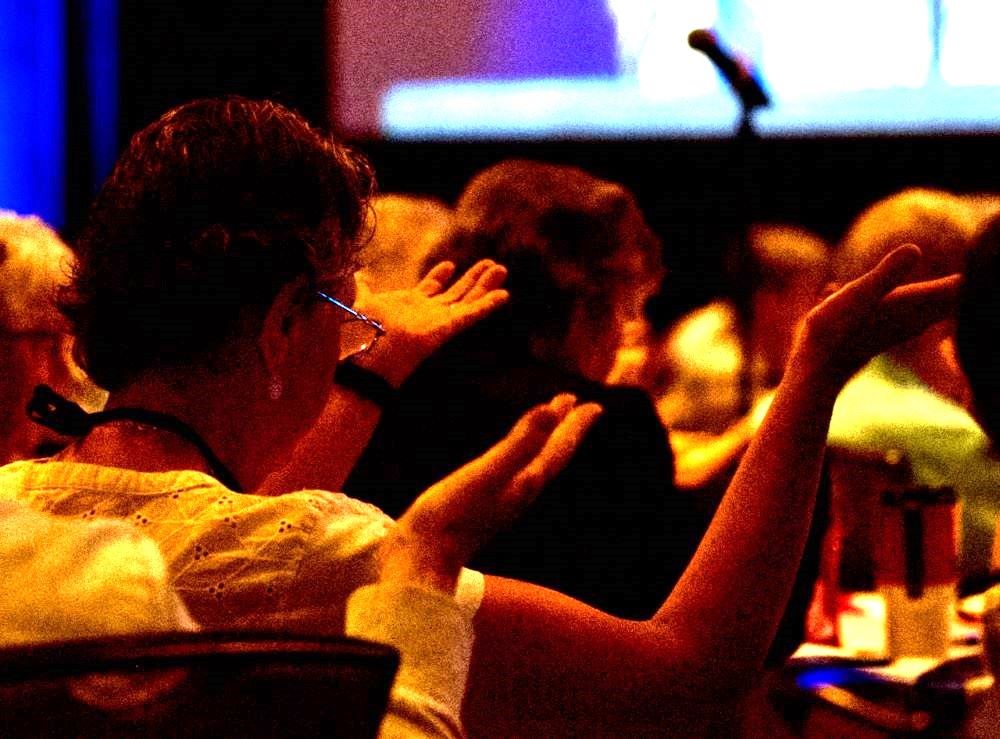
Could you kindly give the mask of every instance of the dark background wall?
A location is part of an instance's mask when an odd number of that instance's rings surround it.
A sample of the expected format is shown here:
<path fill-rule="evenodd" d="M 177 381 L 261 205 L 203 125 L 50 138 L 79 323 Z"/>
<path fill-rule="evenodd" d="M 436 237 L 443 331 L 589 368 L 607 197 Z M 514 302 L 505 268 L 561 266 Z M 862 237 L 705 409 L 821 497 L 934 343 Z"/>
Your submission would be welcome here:
<path fill-rule="evenodd" d="M 357 143 L 374 160 L 383 190 L 426 192 L 452 200 L 473 171 L 507 156 L 521 156 L 575 164 L 634 189 L 652 224 L 665 238 L 667 260 L 672 269 L 672 290 L 680 308 L 725 289 L 718 276 L 721 253 L 737 232 L 743 208 L 758 219 L 795 221 L 836 240 L 849 220 L 869 201 L 907 185 L 933 185 L 965 192 L 1000 190 L 1000 177 L 993 167 L 1000 153 L 1000 137 L 888 137 L 768 140 L 747 153 L 728 141 L 612 141 L 422 143 L 370 141 Z M 120 2 L 120 141 L 172 105 L 192 97 L 229 92 L 274 97 L 295 107 L 325 126 L 328 119 L 327 21 L 324 1 L 310 0 L 276 3 L 224 0 L 157 2 Z"/>

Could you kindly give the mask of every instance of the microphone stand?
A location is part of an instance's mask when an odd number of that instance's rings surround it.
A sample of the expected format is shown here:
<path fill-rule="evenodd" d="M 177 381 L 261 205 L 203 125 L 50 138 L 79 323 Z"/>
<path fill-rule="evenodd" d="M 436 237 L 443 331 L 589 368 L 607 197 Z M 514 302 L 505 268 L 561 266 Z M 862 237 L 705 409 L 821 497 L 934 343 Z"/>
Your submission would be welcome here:
<path fill-rule="evenodd" d="M 753 114 L 757 108 L 770 105 L 770 100 L 762 85 L 747 65 L 723 47 L 714 31 L 709 29 L 696 29 L 689 34 L 688 43 L 694 49 L 706 55 L 726 82 L 740 103 L 741 113 L 733 144 L 736 165 L 742 176 L 734 210 L 737 238 L 730 262 L 732 269 L 731 291 L 737 317 L 737 339 L 743 358 L 739 372 L 738 414 L 741 418 L 750 410 L 753 390 L 753 359 L 750 332 L 752 313 L 753 280 L 743 279 L 752 270 L 753 262 L 749 239 L 749 229 L 752 222 L 752 199 L 755 195 L 754 176 L 759 150 L 759 137 L 754 126 Z"/>
<path fill-rule="evenodd" d="M 742 356 L 738 378 L 738 417 L 744 417 L 750 410 L 753 402 L 754 380 L 754 350 L 751 333 L 753 318 L 753 296 L 756 279 L 748 276 L 754 273 L 754 260 L 750 240 L 750 228 L 753 222 L 753 200 L 756 196 L 755 177 L 759 156 L 760 138 L 754 124 L 754 106 L 747 105 L 742 96 L 738 96 L 741 103 L 740 121 L 735 133 L 733 144 L 740 180 L 736 195 L 735 220 L 736 238 L 732 260 L 731 295 L 736 315 L 737 342 Z"/>

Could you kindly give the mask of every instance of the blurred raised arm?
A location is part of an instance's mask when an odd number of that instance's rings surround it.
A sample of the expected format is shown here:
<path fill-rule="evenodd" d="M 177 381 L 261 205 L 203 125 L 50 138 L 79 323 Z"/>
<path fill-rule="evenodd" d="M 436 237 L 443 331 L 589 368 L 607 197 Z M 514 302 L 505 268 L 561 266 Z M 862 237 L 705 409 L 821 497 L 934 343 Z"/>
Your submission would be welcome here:
<path fill-rule="evenodd" d="M 718 717 L 725 706 L 736 702 L 757 677 L 788 597 L 810 523 L 832 406 L 843 383 L 872 356 L 947 316 L 954 307 L 957 277 L 900 287 L 920 255 L 916 248 L 908 245 L 893 252 L 868 274 L 841 289 L 808 313 L 788 367 L 765 421 L 750 446 L 691 565 L 657 614 L 645 623 L 618 620 L 551 591 L 508 580 L 488 578 L 486 596 L 475 620 L 476 636 L 465 715 L 470 734 L 659 731 L 698 731 L 697 718 Z"/>

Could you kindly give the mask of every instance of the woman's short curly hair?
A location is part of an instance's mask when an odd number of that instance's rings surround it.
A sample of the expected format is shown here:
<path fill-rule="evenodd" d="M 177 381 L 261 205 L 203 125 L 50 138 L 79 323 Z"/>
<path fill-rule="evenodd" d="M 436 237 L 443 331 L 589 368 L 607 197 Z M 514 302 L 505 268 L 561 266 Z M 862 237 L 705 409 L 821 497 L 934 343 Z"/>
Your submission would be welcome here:
<path fill-rule="evenodd" d="M 60 306 L 74 330 L 78 360 L 98 384 L 110 390 L 120 388 L 151 367 L 182 364 L 221 347 L 250 309 L 262 316 L 282 286 L 298 276 L 345 276 L 354 268 L 375 180 L 364 157 L 324 136 L 294 111 L 274 102 L 229 97 L 197 100 L 171 110 L 134 136 L 92 205 L 86 225 L 74 247 L 77 263 L 72 282 L 61 296 Z"/>

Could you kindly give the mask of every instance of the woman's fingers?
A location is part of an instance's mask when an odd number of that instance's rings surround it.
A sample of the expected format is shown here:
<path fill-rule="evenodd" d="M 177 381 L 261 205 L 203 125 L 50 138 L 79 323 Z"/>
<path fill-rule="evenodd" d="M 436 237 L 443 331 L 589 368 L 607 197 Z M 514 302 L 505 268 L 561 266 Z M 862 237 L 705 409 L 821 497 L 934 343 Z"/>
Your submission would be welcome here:
<path fill-rule="evenodd" d="M 441 299 L 447 302 L 455 302 L 462 299 L 476 284 L 483 275 L 496 265 L 494 261 L 487 259 L 479 261 L 471 267 L 440 295 Z"/>
<path fill-rule="evenodd" d="M 936 322 L 954 317 L 957 304 L 961 279 L 960 275 L 956 274 L 944 278 L 906 285 L 896 288 L 886 296 L 882 303 L 882 308 L 879 320 L 888 339 L 896 342 L 904 340 L 918 334 Z"/>
<path fill-rule="evenodd" d="M 535 408 L 523 415 L 507 435 L 487 452 L 431 487 L 410 506 L 381 546 L 383 578 L 397 578 L 405 582 L 425 582 L 446 592 L 452 592 L 460 570 L 474 553 L 499 530 L 507 525 L 532 502 L 547 481 L 562 469 L 600 412 L 600 407 L 591 402 L 575 407 L 575 398 L 569 394 L 557 396 L 550 403 Z"/>
<path fill-rule="evenodd" d="M 425 295 L 438 298 L 447 303 L 475 301 L 502 285 L 507 275 L 506 268 L 489 259 L 485 259 L 476 263 L 451 285 L 445 289 L 446 285 L 456 272 L 456 265 L 449 261 L 439 263 L 432 268 L 417 285 L 417 290 Z"/>
<path fill-rule="evenodd" d="M 537 496 L 543 487 L 563 470 L 578 449 L 579 445 L 603 410 L 598 403 L 585 403 L 572 409 L 559 424 L 550 436 L 543 448 L 527 466 L 515 476 L 504 495 L 503 506 L 503 520 L 497 523 L 504 526 L 515 519 Z"/>
<path fill-rule="evenodd" d="M 536 407 L 524 414 L 504 438 L 484 453 L 432 486 L 414 502 L 403 517 L 415 529 L 427 531 L 448 531 L 469 541 L 471 548 L 497 528 L 497 517 L 507 519 L 501 512 L 503 498 L 516 475 L 524 470 L 543 449 L 560 423 L 569 413 L 576 398 L 566 395 L 557 397 L 548 404 Z"/>
<path fill-rule="evenodd" d="M 474 324 L 507 302 L 510 296 L 507 290 L 495 289 L 486 293 L 472 302 L 465 302 L 450 305 L 453 309 L 450 316 L 449 335 L 457 333 Z"/>
<path fill-rule="evenodd" d="M 456 270 L 455 264 L 449 261 L 445 261 L 437 264 L 429 270 L 417 286 L 418 291 L 428 296 L 434 296 L 441 292 L 444 286 L 452 277 Z"/>
<path fill-rule="evenodd" d="M 497 264 L 493 264 L 489 269 L 484 272 L 466 294 L 462 298 L 462 302 L 474 302 L 490 292 L 501 287 L 506 279 L 507 275 L 507 269 L 503 265 Z"/>
<path fill-rule="evenodd" d="M 953 315 L 959 279 L 957 275 L 940 279 L 904 284 L 921 258 L 920 250 L 912 244 L 906 244 L 890 252 L 869 272 L 848 283 L 813 309 L 804 321 L 804 334 L 808 343 L 817 348 L 819 361 L 829 369 L 835 369 L 846 378 L 874 356 L 900 342 L 916 335 L 934 323 Z"/>
<path fill-rule="evenodd" d="M 844 304 L 843 309 L 847 311 L 864 310 L 875 306 L 879 300 L 893 289 L 903 283 L 921 257 L 920 249 L 912 244 L 904 244 L 890 252 L 872 269 L 860 277 L 848 283 L 828 298 L 828 302 Z"/>
<path fill-rule="evenodd" d="M 430 488 L 429 492 L 447 486 L 455 501 L 462 505 L 481 497 L 485 488 L 499 493 L 544 447 L 550 436 L 575 402 L 573 395 L 564 394 L 556 397 L 548 404 L 535 407 L 524 414 L 504 438 L 484 453 Z"/>
<path fill-rule="evenodd" d="M 858 285 L 870 291 L 876 295 L 884 295 L 905 281 L 920 260 L 922 255 L 921 250 L 915 244 L 907 243 L 897 247 L 884 257 L 874 269 L 857 280 Z"/>

